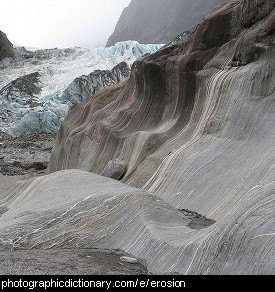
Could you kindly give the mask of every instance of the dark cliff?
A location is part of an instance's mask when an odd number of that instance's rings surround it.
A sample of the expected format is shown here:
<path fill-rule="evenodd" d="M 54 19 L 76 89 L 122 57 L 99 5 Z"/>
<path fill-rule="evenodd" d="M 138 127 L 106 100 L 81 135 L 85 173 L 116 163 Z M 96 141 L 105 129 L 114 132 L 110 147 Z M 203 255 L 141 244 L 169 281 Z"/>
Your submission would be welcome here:
<path fill-rule="evenodd" d="M 107 43 L 107 47 L 113 45 L 118 41 L 131 40 L 135 40 L 141 43 L 154 43 L 165 44 L 175 38 L 176 36 L 184 31 L 191 30 L 195 26 L 216 6 L 226 1 L 227 0 L 143 0 L 132 0 L 129 6 L 125 8 L 118 22 L 113 34 L 110 37 Z"/>
<path fill-rule="evenodd" d="M 1 31 L 0 32 L 0 60 L 1 60 L 5 58 L 10 57 L 14 58 L 15 57 L 15 53 L 14 52 L 12 43 L 9 41 L 6 35 L 6 34 Z"/>
<path fill-rule="evenodd" d="M 60 98 L 62 100 L 66 100 L 66 102 L 70 102 L 72 106 L 74 106 L 89 97 L 95 94 L 105 88 L 115 84 L 121 81 L 130 75 L 130 67 L 124 62 L 122 62 L 117 65 L 111 70 L 96 70 L 91 73 L 87 76 L 83 75 L 75 79 L 64 92 Z"/>

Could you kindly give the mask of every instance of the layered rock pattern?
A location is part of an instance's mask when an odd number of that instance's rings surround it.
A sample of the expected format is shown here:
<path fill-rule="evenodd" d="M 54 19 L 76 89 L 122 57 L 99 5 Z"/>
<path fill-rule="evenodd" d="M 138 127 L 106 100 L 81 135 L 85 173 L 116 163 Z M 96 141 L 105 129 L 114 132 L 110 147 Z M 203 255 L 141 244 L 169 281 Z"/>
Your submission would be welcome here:
<path fill-rule="evenodd" d="M 108 40 L 106 46 L 111 46 L 120 41 L 131 40 L 135 40 L 141 43 L 161 43 L 165 44 L 173 40 L 178 35 L 187 30 L 191 30 L 214 8 L 227 0 L 143 0 L 132 0 L 127 8 L 124 9 L 113 33 Z"/>
<path fill-rule="evenodd" d="M 149 273 L 210 274 L 274 274 L 275 264 L 274 196 L 275 190 L 274 146 L 275 142 L 274 117 L 275 108 L 274 97 L 274 24 L 275 14 L 273 1 L 256 0 L 250 1 L 231 1 L 216 9 L 198 25 L 186 42 L 170 47 L 138 60 L 133 64 L 130 77 L 123 82 L 107 88 L 76 106 L 62 124 L 52 154 L 49 169 L 50 175 L 17 186 L 3 198 L 0 222 L 0 233 L 3 248 L 88 248 L 121 249 L 137 258 L 146 260 Z M 111 169 L 114 164 L 114 174 L 119 161 L 123 161 L 123 172 L 117 181 L 96 174 L 112 173 Z"/>
<path fill-rule="evenodd" d="M 144 259 L 150 269 L 158 272 L 173 271 L 168 267 L 181 262 L 172 255 L 182 249 L 180 242 L 196 236 L 197 231 L 189 226 L 192 221 L 187 215 L 150 193 L 104 177 L 78 170 L 68 170 L 59 172 L 22 183 L 9 192 L 2 201 L 0 222 L 1 244 L 1 249 L 6 250 L 31 249 L 73 249 L 77 248 L 86 249 L 96 248 L 117 249 L 122 249 L 129 252 L 133 251 L 136 258 Z M 167 259 L 164 266 L 158 266 L 165 250 Z"/>

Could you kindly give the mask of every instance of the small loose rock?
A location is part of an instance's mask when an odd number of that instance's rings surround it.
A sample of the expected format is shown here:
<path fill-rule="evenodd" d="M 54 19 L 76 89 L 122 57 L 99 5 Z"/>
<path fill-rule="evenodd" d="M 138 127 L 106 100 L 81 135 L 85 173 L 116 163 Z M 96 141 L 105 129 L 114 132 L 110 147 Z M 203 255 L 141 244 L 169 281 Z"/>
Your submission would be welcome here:
<path fill-rule="evenodd" d="M 132 257 L 131 257 L 124 256 L 120 257 L 120 260 L 124 262 L 135 264 L 139 263 L 138 262 L 138 260 L 137 259 Z"/>

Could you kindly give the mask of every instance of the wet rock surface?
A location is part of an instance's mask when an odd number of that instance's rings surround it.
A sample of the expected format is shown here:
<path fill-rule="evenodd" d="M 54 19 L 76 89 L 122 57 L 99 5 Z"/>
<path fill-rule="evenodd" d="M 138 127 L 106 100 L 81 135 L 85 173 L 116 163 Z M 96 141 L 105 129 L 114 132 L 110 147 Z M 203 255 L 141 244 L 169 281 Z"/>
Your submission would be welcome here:
<path fill-rule="evenodd" d="M 201 229 L 206 228 L 210 226 L 216 222 L 215 220 L 209 219 L 202 215 L 196 212 L 187 210 L 188 209 L 182 209 L 178 211 L 180 211 L 186 216 L 191 219 L 190 223 L 187 225 L 192 229 Z"/>

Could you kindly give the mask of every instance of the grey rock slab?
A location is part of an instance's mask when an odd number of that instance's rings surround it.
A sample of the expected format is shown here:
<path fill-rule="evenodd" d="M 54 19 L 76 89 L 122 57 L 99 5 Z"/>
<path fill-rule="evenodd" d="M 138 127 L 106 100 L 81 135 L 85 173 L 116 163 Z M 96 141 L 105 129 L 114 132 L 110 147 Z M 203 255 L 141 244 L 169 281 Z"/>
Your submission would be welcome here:
<path fill-rule="evenodd" d="M 274 2 L 262 0 L 237 0 L 224 3 L 203 19 L 184 42 L 138 59 L 132 66 L 130 77 L 121 84 L 110 87 L 79 104 L 72 110 L 62 124 L 52 152 L 49 167 L 50 175 L 20 184 L 3 197 L 0 205 L 8 209 L 0 218 L 1 246 L 6 249 L 85 248 L 121 249 L 135 258 L 145 260 L 149 273 L 210 274 L 274 274 L 275 266 L 274 200 L 275 188 L 274 154 L 275 136 L 274 119 L 275 105 L 274 101 L 275 65 L 273 24 L 275 15 Z M 118 157 L 126 163 L 127 169 L 120 182 L 88 172 L 100 174 L 108 164 Z M 191 211 L 183 214 L 182 209 Z"/>

